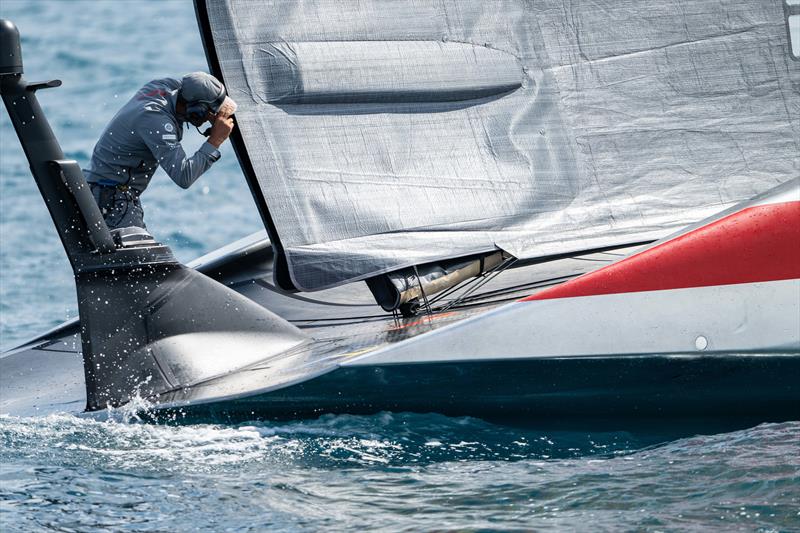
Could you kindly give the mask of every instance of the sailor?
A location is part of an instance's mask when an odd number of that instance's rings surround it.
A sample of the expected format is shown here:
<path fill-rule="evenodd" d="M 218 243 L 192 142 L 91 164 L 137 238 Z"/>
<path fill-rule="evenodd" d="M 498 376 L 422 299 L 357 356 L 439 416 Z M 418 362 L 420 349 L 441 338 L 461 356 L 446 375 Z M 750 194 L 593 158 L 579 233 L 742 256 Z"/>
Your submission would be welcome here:
<path fill-rule="evenodd" d="M 89 168 L 84 170 L 87 181 L 110 229 L 133 226 L 146 228 L 139 196 L 146 189 L 159 164 L 174 182 L 185 189 L 191 185 L 220 158 L 219 147 L 229 136 L 233 128 L 232 115 L 237 105 L 227 96 L 224 86 L 215 77 L 203 72 L 194 72 L 183 77 L 181 81 L 170 78 L 154 80 L 142 87 L 111 120 L 94 148 Z M 205 133 L 209 138 L 191 157 L 187 157 L 181 145 L 184 124 L 198 127 L 209 121 L 212 125 Z"/>

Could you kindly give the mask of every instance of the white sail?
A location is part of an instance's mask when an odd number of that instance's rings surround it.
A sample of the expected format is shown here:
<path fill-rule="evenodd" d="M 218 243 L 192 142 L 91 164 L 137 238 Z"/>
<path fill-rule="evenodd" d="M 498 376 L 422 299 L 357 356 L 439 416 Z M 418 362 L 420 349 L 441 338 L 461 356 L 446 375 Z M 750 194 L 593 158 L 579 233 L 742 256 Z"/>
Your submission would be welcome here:
<path fill-rule="evenodd" d="M 197 0 L 200 19 L 208 25 L 205 41 L 212 65 L 240 105 L 236 118 L 241 134 L 237 149 L 274 241 L 285 258 L 293 286 L 306 291 L 326 288 L 415 264 L 499 249 L 524 259 L 658 238 L 800 174 L 800 64 L 792 58 L 784 4 L 779 0 L 700 0 L 496 1 L 434 0 L 419 2 L 376 0 Z"/>

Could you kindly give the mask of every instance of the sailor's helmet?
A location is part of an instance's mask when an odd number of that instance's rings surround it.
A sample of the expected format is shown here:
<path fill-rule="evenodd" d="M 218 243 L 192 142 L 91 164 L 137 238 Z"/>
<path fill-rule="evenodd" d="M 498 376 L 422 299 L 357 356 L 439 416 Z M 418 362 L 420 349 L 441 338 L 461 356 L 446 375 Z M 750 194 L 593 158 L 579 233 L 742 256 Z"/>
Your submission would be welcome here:
<path fill-rule="evenodd" d="M 222 105 L 227 95 L 224 85 L 212 75 L 204 72 L 194 72 L 183 76 L 182 83 L 179 95 L 187 104 L 187 114 L 198 113 L 204 114 L 205 110 L 217 113 Z"/>

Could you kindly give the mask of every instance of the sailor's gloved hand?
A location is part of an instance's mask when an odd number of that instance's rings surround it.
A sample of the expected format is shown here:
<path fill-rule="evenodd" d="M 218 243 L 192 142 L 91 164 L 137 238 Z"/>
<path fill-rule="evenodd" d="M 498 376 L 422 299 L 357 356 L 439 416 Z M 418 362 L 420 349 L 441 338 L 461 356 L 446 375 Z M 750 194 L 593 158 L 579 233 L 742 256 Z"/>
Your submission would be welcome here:
<path fill-rule="evenodd" d="M 217 148 L 228 138 L 234 127 L 234 123 L 232 118 L 224 114 L 220 113 L 215 118 L 212 123 L 211 129 L 209 135 L 208 142 Z"/>

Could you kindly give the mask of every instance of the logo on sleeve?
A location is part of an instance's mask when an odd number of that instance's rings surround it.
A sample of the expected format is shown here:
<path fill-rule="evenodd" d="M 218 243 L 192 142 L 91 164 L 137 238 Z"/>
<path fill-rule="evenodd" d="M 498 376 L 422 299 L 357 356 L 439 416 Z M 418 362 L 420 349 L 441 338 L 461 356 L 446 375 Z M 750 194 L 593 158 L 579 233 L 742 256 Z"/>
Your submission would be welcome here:
<path fill-rule="evenodd" d="M 173 132 L 174 130 L 174 126 L 170 123 L 165 123 L 164 126 L 165 131 L 169 132 Z"/>

